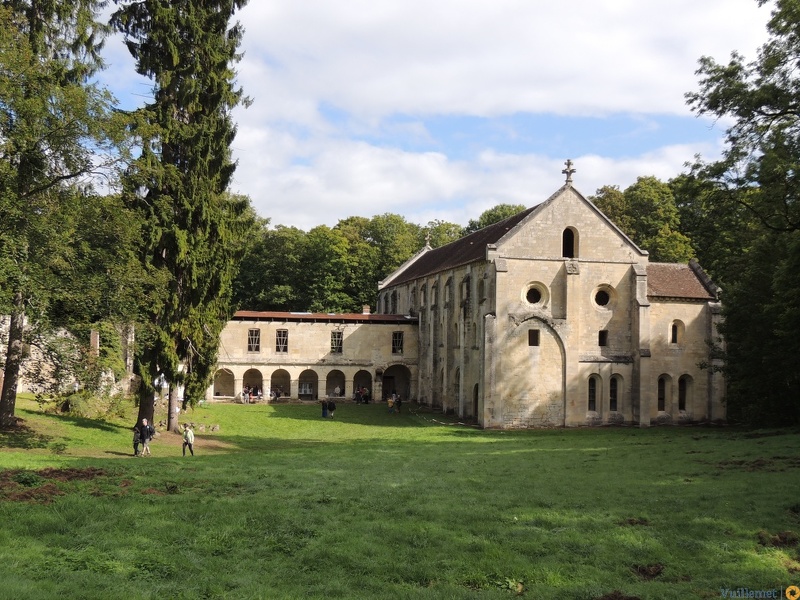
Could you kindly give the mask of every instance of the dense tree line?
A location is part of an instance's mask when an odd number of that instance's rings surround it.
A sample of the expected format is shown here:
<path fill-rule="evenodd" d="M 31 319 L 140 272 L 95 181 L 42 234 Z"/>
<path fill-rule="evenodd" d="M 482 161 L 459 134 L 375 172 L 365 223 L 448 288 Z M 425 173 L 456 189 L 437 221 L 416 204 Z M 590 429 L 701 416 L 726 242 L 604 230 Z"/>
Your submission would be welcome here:
<path fill-rule="evenodd" d="M 231 108 L 248 101 L 235 83 L 234 67 L 243 30 L 232 18 L 245 0 L 118 0 L 110 24 L 99 21 L 100 0 L 12 1 L 0 4 L 0 313 L 11 316 L 0 403 L 0 427 L 13 426 L 18 375 L 31 347 L 36 346 L 86 389 L 97 389 L 101 369 L 119 369 L 111 355 L 119 340 L 94 359 L 87 351 L 89 329 L 102 329 L 105 338 L 129 323 L 136 327 L 140 416 L 151 416 L 155 381 L 166 378 L 175 393 L 181 385 L 190 404 L 202 397 L 215 362 L 219 331 L 234 309 L 305 311 L 357 311 L 374 302 L 378 282 L 426 246 L 439 247 L 524 209 L 518 205 L 498 205 L 463 227 L 439 220 L 418 226 L 395 214 L 347 218 L 306 232 L 256 216 L 248 200 L 227 193 L 235 165 L 229 148 L 237 130 L 231 119 Z M 666 182 L 644 175 L 624 190 L 609 184 L 590 197 L 653 261 L 684 262 L 695 256 L 723 290 L 729 417 L 753 423 L 800 423 L 800 282 L 800 80 L 794 67 L 800 59 L 800 0 L 773 0 L 768 41 L 751 63 L 735 51 L 726 65 L 704 56 L 698 69 L 699 89 L 686 97 L 695 112 L 732 121 L 723 157 L 710 163 L 698 158 L 688 171 Z M 123 35 L 139 72 L 153 81 L 153 99 L 132 113 L 119 110 L 109 92 L 95 84 L 104 38 L 114 29 Z M 52 334 L 58 327 L 72 331 L 75 344 L 61 349 Z"/>

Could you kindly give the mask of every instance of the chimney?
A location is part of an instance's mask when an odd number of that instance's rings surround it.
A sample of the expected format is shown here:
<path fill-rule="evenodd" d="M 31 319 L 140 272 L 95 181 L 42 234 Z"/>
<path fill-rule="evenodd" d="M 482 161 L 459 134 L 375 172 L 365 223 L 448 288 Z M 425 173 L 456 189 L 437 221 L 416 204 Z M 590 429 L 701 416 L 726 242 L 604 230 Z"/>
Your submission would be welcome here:
<path fill-rule="evenodd" d="M 365 304 L 364 306 L 363 304 L 362 314 L 367 315 L 369 315 L 371 311 L 370 306 L 369 304 Z"/>

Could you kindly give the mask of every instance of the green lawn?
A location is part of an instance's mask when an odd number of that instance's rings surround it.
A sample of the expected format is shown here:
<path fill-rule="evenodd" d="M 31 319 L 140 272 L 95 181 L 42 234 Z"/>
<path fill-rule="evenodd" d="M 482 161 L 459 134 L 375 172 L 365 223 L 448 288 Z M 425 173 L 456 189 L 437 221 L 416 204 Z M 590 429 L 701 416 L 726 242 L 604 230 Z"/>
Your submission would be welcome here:
<path fill-rule="evenodd" d="M 212 405 L 195 409 L 184 418 L 197 424 L 196 457 L 181 457 L 180 436 L 163 432 L 152 444 L 153 458 L 133 458 L 128 426 L 133 419 L 100 421 L 41 414 L 34 402 L 21 399 L 17 411 L 29 429 L 18 435 L 0 434 L 0 598 L 388 598 L 721 598 L 721 590 L 778 590 L 800 582 L 798 535 L 800 531 L 800 436 L 795 430 L 763 431 L 700 427 L 579 429 L 507 432 L 481 431 L 405 405 L 403 415 L 388 415 L 385 405 L 339 404 L 335 420 L 322 420 L 317 406 Z"/>

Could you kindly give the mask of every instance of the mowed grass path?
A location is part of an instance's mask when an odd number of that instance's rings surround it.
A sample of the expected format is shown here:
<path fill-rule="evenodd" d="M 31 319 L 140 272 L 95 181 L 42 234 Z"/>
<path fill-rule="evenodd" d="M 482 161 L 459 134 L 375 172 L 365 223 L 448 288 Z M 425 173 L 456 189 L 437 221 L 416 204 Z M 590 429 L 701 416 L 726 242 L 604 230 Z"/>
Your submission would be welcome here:
<path fill-rule="evenodd" d="M 25 434 L 0 434 L 0 598 L 394 598 L 720 598 L 722 590 L 779 590 L 800 582 L 797 532 L 800 528 L 800 435 L 794 430 L 760 431 L 699 427 L 582 429 L 508 432 L 478 430 L 404 405 L 402 415 L 388 415 L 385 404 L 339 404 L 335 420 L 323 420 L 317 406 L 213 405 L 195 409 L 182 419 L 207 427 L 197 434 L 195 458 L 182 458 L 179 435 L 162 432 L 152 444 L 153 458 L 132 458 L 129 419 L 98 421 L 40 414 L 32 401 L 19 400 L 18 414 L 29 428 Z"/>

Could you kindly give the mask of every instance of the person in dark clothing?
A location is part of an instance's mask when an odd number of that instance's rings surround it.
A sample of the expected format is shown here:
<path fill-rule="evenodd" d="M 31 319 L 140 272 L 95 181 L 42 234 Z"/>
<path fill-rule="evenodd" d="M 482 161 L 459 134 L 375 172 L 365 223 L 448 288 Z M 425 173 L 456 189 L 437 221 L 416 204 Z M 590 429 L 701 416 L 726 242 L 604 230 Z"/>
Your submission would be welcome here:
<path fill-rule="evenodd" d="M 133 426 L 133 442 L 134 456 L 139 456 L 139 446 L 141 442 L 141 435 L 138 426 Z"/>
<path fill-rule="evenodd" d="M 334 418 L 334 412 L 336 408 L 336 404 L 333 400 L 329 400 L 328 403 L 328 411 L 330 418 Z"/>
<path fill-rule="evenodd" d="M 141 423 L 136 427 L 139 429 L 140 439 L 143 447 L 140 456 L 150 456 L 151 454 L 149 443 L 155 434 L 155 430 L 153 426 L 148 424 L 148 420 L 144 417 Z"/>

